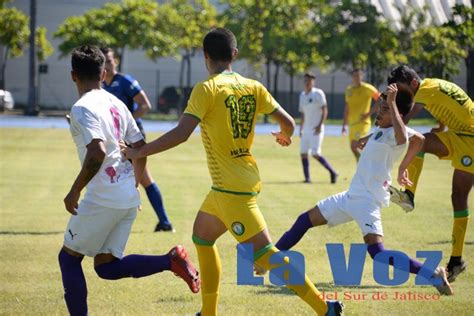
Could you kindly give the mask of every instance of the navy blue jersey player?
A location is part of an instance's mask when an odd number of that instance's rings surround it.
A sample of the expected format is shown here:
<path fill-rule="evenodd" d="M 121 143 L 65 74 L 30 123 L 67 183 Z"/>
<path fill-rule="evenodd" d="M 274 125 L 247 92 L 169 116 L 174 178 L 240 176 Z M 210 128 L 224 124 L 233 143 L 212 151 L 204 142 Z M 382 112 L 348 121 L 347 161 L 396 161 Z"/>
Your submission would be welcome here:
<path fill-rule="evenodd" d="M 116 69 L 116 62 L 113 50 L 109 48 L 101 48 L 102 51 L 105 56 L 106 60 L 105 64 L 106 74 L 102 87 L 107 91 L 111 93 L 124 102 L 127 107 L 130 111 L 144 137 L 145 135 L 141 119 L 146 112 L 151 108 L 150 102 L 147 97 L 144 91 L 136 80 L 132 76 L 120 73 Z M 174 230 L 165 210 L 162 197 L 160 191 L 149 170 L 146 167 L 141 180 L 141 184 L 145 189 L 149 200 L 154 209 L 159 221 L 155 228 L 155 231 L 174 231 Z"/>

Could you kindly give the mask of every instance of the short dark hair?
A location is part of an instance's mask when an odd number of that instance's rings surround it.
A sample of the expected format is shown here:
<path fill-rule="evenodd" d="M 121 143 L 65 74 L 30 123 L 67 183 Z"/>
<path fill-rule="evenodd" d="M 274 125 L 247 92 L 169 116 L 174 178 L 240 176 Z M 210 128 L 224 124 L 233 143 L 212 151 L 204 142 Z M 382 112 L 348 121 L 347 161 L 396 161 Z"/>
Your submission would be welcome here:
<path fill-rule="evenodd" d="M 105 55 L 104 56 L 108 54 L 110 52 L 114 53 L 115 56 L 115 54 L 112 48 L 108 47 L 100 47 L 101 52 Z"/>
<path fill-rule="evenodd" d="M 357 67 L 352 69 L 351 74 L 353 74 L 357 72 L 362 72 L 363 73 L 364 72 L 363 69 Z"/>
<path fill-rule="evenodd" d="M 306 72 L 304 75 L 304 77 L 306 77 L 312 79 L 316 79 L 316 77 L 314 73 L 310 72 Z"/>
<path fill-rule="evenodd" d="M 101 81 L 101 75 L 104 69 L 105 57 L 98 47 L 94 46 L 85 45 L 80 47 L 75 48 L 72 53 L 71 62 L 72 69 L 77 76 L 81 80 L 86 80 Z"/>
<path fill-rule="evenodd" d="M 395 100 L 397 107 L 399 113 L 404 116 L 408 114 L 411 110 L 413 105 L 413 95 L 411 91 L 405 87 L 401 86 L 402 85 L 397 85 L 398 92 L 397 93 L 396 100 Z M 384 100 L 386 100 L 387 96 L 388 95 L 384 92 L 379 96 Z"/>
<path fill-rule="evenodd" d="M 207 33 L 207 34 L 204 38 L 203 43 L 203 47 L 204 51 L 212 60 L 216 61 L 231 62 L 233 57 L 233 52 L 237 47 L 237 41 L 234 34 L 229 30 L 225 28 L 216 28 Z"/>
<path fill-rule="evenodd" d="M 411 83 L 413 79 L 415 79 L 419 82 L 421 82 L 421 79 L 415 70 L 406 65 L 401 65 L 397 67 L 392 69 L 387 79 L 387 83 L 390 84 L 399 82 L 407 84 Z"/>

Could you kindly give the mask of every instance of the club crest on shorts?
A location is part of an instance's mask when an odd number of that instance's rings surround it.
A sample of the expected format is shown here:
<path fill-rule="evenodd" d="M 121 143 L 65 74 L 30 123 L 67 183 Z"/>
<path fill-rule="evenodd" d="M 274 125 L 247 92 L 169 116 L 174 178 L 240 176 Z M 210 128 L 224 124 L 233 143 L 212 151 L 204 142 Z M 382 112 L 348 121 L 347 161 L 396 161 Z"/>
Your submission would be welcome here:
<path fill-rule="evenodd" d="M 383 134 L 382 130 L 381 132 L 380 130 L 375 136 L 375 140 L 378 140 Z"/>
<path fill-rule="evenodd" d="M 239 236 L 243 235 L 245 231 L 245 228 L 243 224 L 239 222 L 234 222 L 233 224 L 232 222 L 231 228 L 234 233 Z"/>
<path fill-rule="evenodd" d="M 472 158 L 468 155 L 466 155 L 461 158 L 461 162 L 463 166 L 468 167 L 472 165 Z"/>

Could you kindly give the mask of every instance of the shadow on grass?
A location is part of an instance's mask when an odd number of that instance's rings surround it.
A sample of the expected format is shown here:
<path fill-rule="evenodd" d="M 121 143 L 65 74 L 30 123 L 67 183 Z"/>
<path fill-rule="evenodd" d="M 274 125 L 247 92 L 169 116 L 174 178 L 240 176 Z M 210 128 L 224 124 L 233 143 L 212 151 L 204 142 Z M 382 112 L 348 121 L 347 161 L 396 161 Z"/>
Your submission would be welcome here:
<path fill-rule="evenodd" d="M 449 244 L 450 244 L 453 242 L 450 240 L 441 240 L 443 241 L 439 241 L 427 243 L 430 245 Z M 467 241 L 463 244 L 466 245 L 474 245 L 474 241 Z"/>
<path fill-rule="evenodd" d="M 334 283 L 314 283 L 315 287 L 322 292 L 338 292 L 359 290 L 363 291 L 368 290 L 375 290 L 398 289 L 409 288 L 412 286 L 387 286 L 371 285 L 349 286 L 335 286 Z M 293 291 L 283 286 L 261 285 L 257 286 L 254 286 L 256 294 L 265 294 L 288 295 L 294 295 Z"/>
<path fill-rule="evenodd" d="M 263 181 L 264 185 L 284 185 L 293 184 L 306 185 L 311 186 L 309 185 L 320 184 L 327 184 L 330 182 L 326 181 L 313 181 L 309 183 L 307 183 L 301 180 L 302 181 Z"/>

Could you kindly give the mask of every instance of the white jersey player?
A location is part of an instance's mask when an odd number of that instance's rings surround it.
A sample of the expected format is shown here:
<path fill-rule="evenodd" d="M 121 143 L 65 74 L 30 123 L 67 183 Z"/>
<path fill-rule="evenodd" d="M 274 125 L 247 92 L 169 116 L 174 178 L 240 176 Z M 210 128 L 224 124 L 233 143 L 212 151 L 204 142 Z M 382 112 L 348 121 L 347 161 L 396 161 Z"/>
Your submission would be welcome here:
<path fill-rule="evenodd" d="M 84 256 L 94 257 L 94 268 L 98 276 L 104 279 L 114 280 L 129 277 L 139 278 L 166 270 L 170 270 L 185 280 L 194 293 L 199 291 L 200 283 L 197 272 L 187 257 L 186 250 L 181 246 L 173 247 L 168 254 L 158 256 L 130 255 L 122 257 L 140 201 L 137 187 L 145 166 L 146 159 L 136 159 L 133 164 L 121 155 L 119 144 L 124 141 L 136 148 L 145 145 L 143 138 L 130 112 L 122 102 L 111 94 L 100 88 L 105 74 L 104 67 L 105 57 L 96 46 L 83 46 L 73 51 L 71 62 L 72 68 L 71 75 L 81 98 L 72 106 L 70 118 L 70 130 L 76 146 L 81 164 L 81 169 L 64 200 L 66 210 L 72 214 L 64 235 L 64 244 L 58 256 L 64 289 L 64 296 L 68 310 L 71 315 L 88 315 L 87 288 L 81 263 Z M 86 186 L 86 193 L 79 204 L 81 192 Z"/>
<path fill-rule="evenodd" d="M 301 120 L 300 133 L 301 141 L 300 150 L 304 176 L 305 178 L 304 182 L 311 183 L 308 155 L 309 153 L 325 167 L 329 171 L 330 175 L 331 183 L 337 182 L 337 173 L 320 153 L 324 135 L 324 123 L 328 113 L 325 93 L 320 89 L 314 87 L 315 77 L 311 72 L 304 75 L 304 89 L 301 93 L 299 99 L 299 111 L 301 114 Z"/>
<path fill-rule="evenodd" d="M 355 220 L 360 228 L 369 253 L 373 259 L 380 252 L 385 251 L 383 244 L 383 231 L 380 212 L 382 207 L 388 205 L 390 198 L 388 188 L 391 182 L 391 177 L 390 173 L 394 163 L 405 151 L 408 143 L 408 150 L 399 166 L 398 181 L 402 186 L 410 183 L 406 169 L 409 163 L 415 156 L 423 144 L 424 138 L 421 134 L 405 126 L 401 117 L 410 111 L 413 97 L 408 90 L 399 91 L 394 83 L 387 88 L 387 94 L 380 99 L 380 105 L 376 120 L 377 128 L 373 134 L 359 140 L 360 147 L 364 147 L 354 176 L 348 190 L 331 196 L 319 202 L 315 207 L 300 215 L 289 231 L 284 234 L 277 243 L 276 247 L 281 250 L 287 250 L 293 247 L 311 227 L 325 225 L 334 226 Z M 435 286 L 441 294 L 451 295 L 453 293 L 447 278 L 446 269 L 439 267 L 433 272 L 433 276 L 442 280 Z M 420 271 L 422 264 L 414 259 L 409 258 L 409 272 L 416 274 Z"/>

